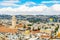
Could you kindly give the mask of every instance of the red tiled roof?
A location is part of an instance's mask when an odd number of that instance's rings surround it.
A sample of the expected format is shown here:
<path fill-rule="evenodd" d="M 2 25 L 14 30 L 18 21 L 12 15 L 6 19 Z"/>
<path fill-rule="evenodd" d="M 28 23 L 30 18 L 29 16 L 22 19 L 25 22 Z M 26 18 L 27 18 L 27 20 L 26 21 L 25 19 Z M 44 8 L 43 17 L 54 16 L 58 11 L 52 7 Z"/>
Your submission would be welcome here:
<path fill-rule="evenodd" d="M 41 31 L 39 30 L 35 31 L 31 31 L 32 34 L 39 33 Z"/>
<path fill-rule="evenodd" d="M 0 32 L 4 32 L 7 33 L 5 32 L 16 33 L 17 31 L 17 29 L 8 28 L 4 27 L 0 27 Z"/>

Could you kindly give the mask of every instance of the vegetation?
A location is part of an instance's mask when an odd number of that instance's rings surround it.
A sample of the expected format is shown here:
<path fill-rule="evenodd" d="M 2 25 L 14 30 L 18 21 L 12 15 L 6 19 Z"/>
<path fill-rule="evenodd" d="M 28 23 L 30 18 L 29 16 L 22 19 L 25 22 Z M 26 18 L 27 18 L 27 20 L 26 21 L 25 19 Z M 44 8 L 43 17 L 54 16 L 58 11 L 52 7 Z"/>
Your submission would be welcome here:
<path fill-rule="evenodd" d="M 28 18 L 29 22 L 34 22 L 32 23 L 40 22 L 42 20 L 38 18 L 29 18 L 29 20 Z"/>
<path fill-rule="evenodd" d="M 39 26 L 38 29 L 39 30 L 40 30 Z"/>
<path fill-rule="evenodd" d="M 56 26 L 54 33 L 56 33 L 58 31 L 59 27 L 59 24 L 57 28 Z"/>
<path fill-rule="evenodd" d="M 32 24 L 28 24 L 28 26 L 32 26 Z"/>
<path fill-rule="evenodd" d="M 27 28 L 26 27 L 25 23 L 23 28 Z"/>
<path fill-rule="evenodd" d="M 48 27 L 45 27 L 45 29 L 48 29 Z"/>

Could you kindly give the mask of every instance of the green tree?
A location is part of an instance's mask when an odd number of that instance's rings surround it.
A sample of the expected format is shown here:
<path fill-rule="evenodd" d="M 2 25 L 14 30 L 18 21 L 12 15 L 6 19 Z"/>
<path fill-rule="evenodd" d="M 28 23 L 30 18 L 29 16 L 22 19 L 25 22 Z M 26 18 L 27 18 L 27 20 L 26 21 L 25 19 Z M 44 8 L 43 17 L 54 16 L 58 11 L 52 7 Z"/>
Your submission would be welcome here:
<path fill-rule="evenodd" d="M 27 28 L 26 27 L 25 23 L 23 28 Z"/>

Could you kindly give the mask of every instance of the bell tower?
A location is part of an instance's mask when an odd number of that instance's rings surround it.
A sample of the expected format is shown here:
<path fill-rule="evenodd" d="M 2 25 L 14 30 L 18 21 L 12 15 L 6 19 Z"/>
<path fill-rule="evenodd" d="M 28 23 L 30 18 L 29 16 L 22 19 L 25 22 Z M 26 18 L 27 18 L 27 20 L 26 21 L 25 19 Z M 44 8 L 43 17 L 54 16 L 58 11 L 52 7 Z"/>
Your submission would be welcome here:
<path fill-rule="evenodd" d="M 16 24 L 16 18 L 14 14 L 12 17 L 12 28 L 15 28 Z"/>

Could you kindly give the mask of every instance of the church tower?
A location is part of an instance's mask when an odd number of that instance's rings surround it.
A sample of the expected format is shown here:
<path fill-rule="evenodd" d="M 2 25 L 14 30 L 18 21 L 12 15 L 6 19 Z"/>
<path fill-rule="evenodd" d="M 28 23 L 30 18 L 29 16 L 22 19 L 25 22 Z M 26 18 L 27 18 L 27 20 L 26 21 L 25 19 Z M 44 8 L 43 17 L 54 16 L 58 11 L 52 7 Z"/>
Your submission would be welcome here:
<path fill-rule="evenodd" d="M 14 14 L 12 17 L 12 28 L 15 28 L 16 24 L 16 18 Z"/>

